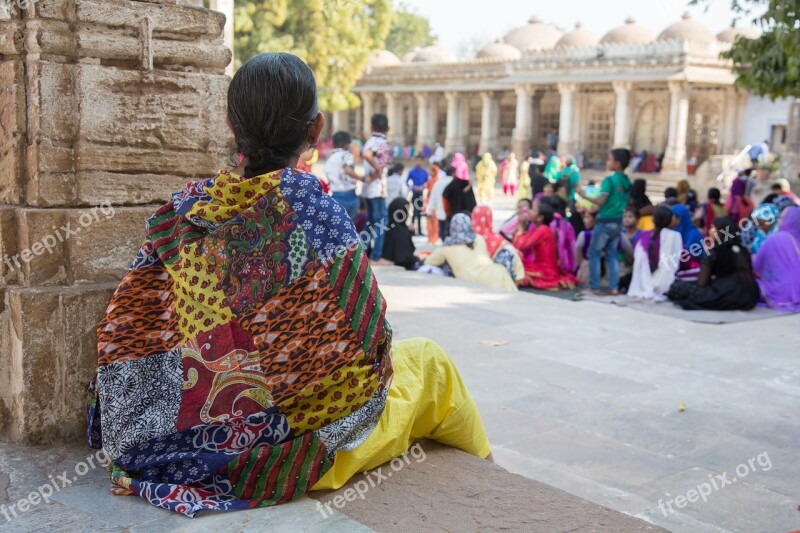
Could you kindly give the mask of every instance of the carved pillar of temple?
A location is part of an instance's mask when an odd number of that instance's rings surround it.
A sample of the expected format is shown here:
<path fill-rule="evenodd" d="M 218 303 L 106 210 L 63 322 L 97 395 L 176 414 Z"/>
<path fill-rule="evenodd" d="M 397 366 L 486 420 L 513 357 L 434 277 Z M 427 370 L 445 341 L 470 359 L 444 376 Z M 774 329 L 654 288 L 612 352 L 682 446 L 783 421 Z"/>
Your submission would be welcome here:
<path fill-rule="evenodd" d="M 94 375 L 97 363 L 96 327 L 111 296 L 145 239 L 144 221 L 187 181 L 209 177 L 228 162 L 230 142 L 225 121 L 228 78 L 224 73 L 232 57 L 223 43 L 224 18 L 219 12 L 162 1 L 136 2 L 117 0 L 32 1 L 22 10 L 16 2 L 0 13 L 0 111 L 3 126 L 0 130 L 0 307 L 0 439 L 39 442 L 86 439 L 85 387 Z"/>
<path fill-rule="evenodd" d="M 570 154 L 576 149 L 576 142 L 574 138 L 573 124 L 575 107 L 575 96 L 577 88 L 577 83 L 559 83 L 557 87 L 561 97 L 559 124 L 559 129 L 558 152 L 562 154 Z"/>
<path fill-rule="evenodd" d="M 445 149 L 446 153 L 459 152 L 463 153 L 466 149 L 465 139 L 466 133 L 464 129 L 465 120 L 464 115 L 466 111 L 464 98 L 461 93 L 453 91 L 445 92 L 445 96 L 447 103 L 447 129 L 445 143 Z"/>
<path fill-rule="evenodd" d="M 375 97 L 374 93 L 364 92 L 360 94 L 362 105 L 362 130 L 368 137 L 371 132 L 371 120 L 374 113 L 375 115 Z"/>
<path fill-rule="evenodd" d="M 612 84 L 616 97 L 615 114 L 615 121 L 613 143 L 613 148 L 631 148 L 630 144 L 631 126 L 630 116 L 631 116 L 629 95 L 632 88 L 632 83 L 627 81 L 615 81 Z"/>
<path fill-rule="evenodd" d="M 686 167 L 686 151 L 689 111 L 689 87 L 687 83 L 669 81 L 670 99 L 670 110 L 669 121 L 668 144 L 662 165 L 663 169 L 667 171 L 684 171 Z"/>
<path fill-rule="evenodd" d="M 532 138 L 533 114 L 532 108 L 534 89 L 529 85 L 520 85 L 515 88 L 517 98 L 516 119 L 514 133 L 514 138 L 512 143 L 513 149 L 519 159 L 524 157 L 531 143 Z"/>
<path fill-rule="evenodd" d="M 403 146 L 405 143 L 404 122 L 402 102 L 403 96 L 396 93 L 386 93 L 387 105 L 387 116 L 389 124 L 388 142 L 392 145 L 398 145 Z"/>
<path fill-rule="evenodd" d="M 416 93 L 417 107 L 418 112 L 417 121 L 417 134 L 416 145 L 418 152 L 426 145 L 433 149 L 435 142 L 435 129 L 437 113 L 437 109 L 433 98 L 430 93 Z"/>
<path fill-rule="evenodd" d="M 499 141 L 498 137 L 499 133 L 500 111 L 499 95 L 495 92 L 491 91 L 485 91 L 480 94 L 482 102 L 482 111 L 481 138 L 479 150 L 480 153 L 490 152 L 495 153 L 499 147 Z"/>

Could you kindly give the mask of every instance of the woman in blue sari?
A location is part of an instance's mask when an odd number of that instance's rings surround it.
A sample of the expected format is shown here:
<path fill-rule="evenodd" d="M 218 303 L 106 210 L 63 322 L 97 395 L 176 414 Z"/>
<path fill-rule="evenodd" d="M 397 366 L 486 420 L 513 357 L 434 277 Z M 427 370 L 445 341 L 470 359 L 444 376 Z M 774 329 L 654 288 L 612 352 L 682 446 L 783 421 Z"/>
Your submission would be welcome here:
<path fill-rule="evenodd" d="M 693 223 L 691 214 L 688 208 L 682 204 L 676 204 L 671 207 L 673 214 L 673 221 L 671 228 L 680 233 L 682 240 L 684 252 L 681 254 L 679 270 L 676 276 L 677 279 L 683 281 L 696 281 L 699 277 L 701 261 L 706 255 L 705 249 L 702 236 L 697 228 Z"/>

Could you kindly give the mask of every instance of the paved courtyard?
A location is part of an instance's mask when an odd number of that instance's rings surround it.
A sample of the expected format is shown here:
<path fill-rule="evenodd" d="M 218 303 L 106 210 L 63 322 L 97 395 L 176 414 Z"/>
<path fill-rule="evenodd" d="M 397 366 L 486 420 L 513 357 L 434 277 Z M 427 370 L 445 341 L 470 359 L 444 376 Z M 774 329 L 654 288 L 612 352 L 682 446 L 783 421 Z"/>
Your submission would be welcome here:
<path fill-rule="evenodd" d="M 725 325 L 705 325 L 596 302 L 574 302 L 530 293 L 504 294 L 454 280 L 405 272 L 393 267 L 376 269 L 397 339 L 427 335 L 440 343 L 457 363 L 482 412 L 498 464 L 514 472 L 677 532 L 755 531 L 784 532 L 800 528 L 800 464 L 798 460 L 800 391 L 800 315 Z M 152 507 L 137 498 L 111 497 L 102 470 L 92 469 L 55 493 L 50 504 L 41 503 L 9 524 L 0 516 L 0 531 L 35 531 L 52 528 L 80 531 L 260 531 L 277 527 L 290 531 L 356 531 L 368 529 L 341 513 L 323 519 L 311 498 L 270 510 L 256 510 L 228 515 L 208 515 L 193 521 Z M 91 451 L 78 445 L 50 449 L 22 448 L 0 444 L 0 504 L 10 504 L 85 459 Z M 497 199 L 496 223 L 509 215 L 512 201 Z"/>

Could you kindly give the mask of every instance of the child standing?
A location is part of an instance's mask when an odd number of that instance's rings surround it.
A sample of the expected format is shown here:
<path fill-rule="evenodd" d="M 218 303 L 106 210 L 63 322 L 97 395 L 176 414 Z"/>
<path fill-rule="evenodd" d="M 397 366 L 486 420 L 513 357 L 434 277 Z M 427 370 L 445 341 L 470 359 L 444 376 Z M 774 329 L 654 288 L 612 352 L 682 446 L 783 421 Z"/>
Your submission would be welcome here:
<path fill-rule="evenodd" d="M 359 200 L 356 194 L 356 184 L 361 178 L 355 171 L 355 159 L 350 150 L 352 141 L 350 134 L 340 130 L 333 135 L 333 144 L 334 148 L 325 163 L 324 170 L 333 199 L 345 209 L 352 220 L 358 214 Z"/>
<path fill-rule="evenodd" d="M 609 280 L 607 294 L 618 295 L 619 283 L 619 276 L 617 256 L 617 251 L 622 230 L 622 221 L 624 210 L 628 204 L 631 181 L 624 172 L 630 162 L 631 154 L 628 149 L 613 149 L 609 155 L 606 165 L 607 170 L 613 173 L 604 179 L 600 187 L 601 195 L 597 198 L 591 198 L 584 194 L 583 188 L 579 186 L 576 190 L 577 194 L 589 202 L 599 206 L 589 251 L 590 278 L 589 283 L 590 292 L 600 293 L 601 266 L 602 256 L 604 252 Z"/>

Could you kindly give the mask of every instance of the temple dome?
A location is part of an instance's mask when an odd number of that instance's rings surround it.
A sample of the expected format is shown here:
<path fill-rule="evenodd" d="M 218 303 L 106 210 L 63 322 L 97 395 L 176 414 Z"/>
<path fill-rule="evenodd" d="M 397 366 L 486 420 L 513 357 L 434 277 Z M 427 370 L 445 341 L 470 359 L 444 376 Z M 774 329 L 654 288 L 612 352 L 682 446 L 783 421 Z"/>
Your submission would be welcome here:
<path fill-rule="evenodd" d="M 374 50 L 370 55 L 367 62 L 367 66 L 372 67 L 378 67 L 398 65 L 401 64 L 400 59 L 393 53 L 387 50 Z"/>
<path fill-rule="evenodd" d="M 450 51 L 441 47 L 433 45 L 423 48 L 416 53 L 411 62 L 441 63 L 456 62 L 458 58 Z"/>
<path fill-rule="evenodd" d="M 412 62 L 417 53 L 422 49 L 419 47 L 415 47 L 415 48 L 403 55 L 402 60 L 403 63 L 408 63 Z"/>
<path fill-rule="evenodd" d="M 742 36 L 749 39 L 756 39 L 761 35 L 757 30 L 750 28 L 743 28 L 731 27 L 724 30 L 717 35 L 717 40 L 728 43 L 733 43 L 738 36 Z"/>
<path fill-rule="evenodd" d="M 640 44 L 653 42 L 655 39 L 651 32 L 645 28 L 637 24 L 633 18 L 629 17 L 625 22 L 625 24 L 610 31 L 601 39 L 600 44 Z"/>
<path fill-rule="evenodd" d="M 477 55 L 478 59 L 518 60 L 522 54 L 519 49 L 506 43 L 501 39 L 499 39 L 495 42 L 489 44 L 479 51 Z"/>
<path fill-rule="evenodd" d="M 504 36 L 504 42 L 522 51 L 529 50 L 541 50 L 554 48 L 556 44 L 563 35 L 560 31 L 553 27 L 544 23 L 542 19 L 538 17 L 532 17 L 526 26 L 520 27 L 512 30 Z"/>
<path fill-rule="evenodd" d="M 704 25 L 691 19 L 691 15 L 687 12 L 682 16 L 682 20 L 671 25 L 664 30 L 659 36 L 658 40 L 690 41 L 711 43 L 715 41 L 715 37 L 712 31 Z"/>
<path fill-rule="evenodd" d="M 595 46 L 599 43 L 600 39 L 599 37 L 589 30 L 584 28 L 582 22 L 577 22 L 574 30 L 566 34 L 557 42 L 556 47 L 558 48 L 565 47 L 590 47 Z"/>

